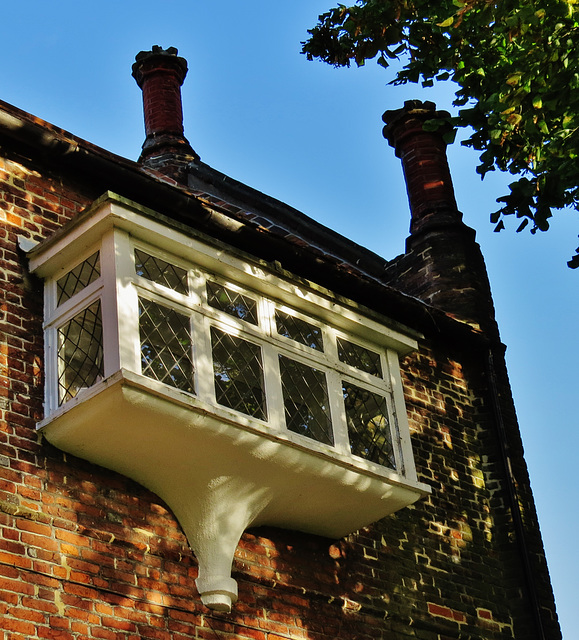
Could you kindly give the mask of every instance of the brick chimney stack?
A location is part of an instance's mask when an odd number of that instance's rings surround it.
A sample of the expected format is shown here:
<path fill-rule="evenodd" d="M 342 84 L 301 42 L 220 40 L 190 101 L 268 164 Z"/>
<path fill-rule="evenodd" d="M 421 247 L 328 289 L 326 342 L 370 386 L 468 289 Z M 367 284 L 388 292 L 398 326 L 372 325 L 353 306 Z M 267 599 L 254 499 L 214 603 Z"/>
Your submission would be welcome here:
<path fill-rule="evenodd" d="M 178 56 L 178 50 L 173 47 L 165 50 L 155 44 L 150 51 L 140 51 L 132 68 L 132 74 L 143 93 L 143 101 L 146 137 L 139 160 L 143 165 L 157 170 L 181 182 L 186 182 L 186 168 L 189 162 L 200 159 L 184 136 L 181 94 L 181 87 L 188 71 L 186 59 Z"/>
<path fill-rule="evenodd" d="M 419 298 L 476 327 L 498 335 L 486 267 L 473 230 L 462 222 L 462 213 L 458 210 L 446 154 L 445 135 L 451 133 L 450 114 L 444 111 L 437 111 L 433 102 L 406 101 L 402 109 L 384 112 L 383 120 L 386 124 L 383 130 L 384 135 L 402 162 L 411 212 L 410 235 L 407 239 L 405 255 L 393 262 L 389 275 L 391 282 L 411 295 Z M 429 121 L 436 121 L 434 128 L 424 124 Z"/>
<path fill-rule="evenodd" d="M 462 217 L 457 207 L 452 181 L 447 161 L 445 135 L 453 132 L 449 121 L 450 115 L 447 111 L 437 111 L 433 102 L 406 101 L 403 109 L 385 112 L 382 119 L 386 124 L 383 130 L 384 135 L 402 162 L 411 212 L 411 234 L 415 235 L 433 225 L 461 223 Z M 425 130 L 424 125 L 426 121 L 437 121 L 438 127 L 434 130 Z"/>

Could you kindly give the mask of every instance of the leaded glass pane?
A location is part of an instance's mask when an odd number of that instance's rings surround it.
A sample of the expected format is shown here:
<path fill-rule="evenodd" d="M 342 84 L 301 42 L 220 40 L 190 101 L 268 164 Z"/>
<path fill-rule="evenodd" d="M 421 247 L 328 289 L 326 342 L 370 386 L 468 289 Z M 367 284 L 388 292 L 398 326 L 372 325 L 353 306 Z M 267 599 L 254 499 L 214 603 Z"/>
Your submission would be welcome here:
<path fill-rule="evenodd" d="M 348 382 L 343 382 L 343 392 L 350 444 L 352 454 L 393 469 L 395 468 L 395 459 L 388 417 L 386 398 Z"/>
<path fill-rule="evenodd" d="M 326 378 L 325 373 L 284 356 L 280 354 L 279 359 L 285 411 L 286 425 L 289 430 L 308 437 L 325 444 L 333 445 L 334 441 L 330 416 Z"/>
<path fill-rule="evenodd" d="M 258 319 L 257 304 L 255 300 L 247 296 L 211 281 L 207 281 L 207 287 L 208 305 L 230 315 L 255 325 L 258 325 Z"/>
<path fill-rule="evenodd" d="M 90 387 L 103 377 L 103 358 L 102 325 L 100 299 L 79 313 L 68 322 L 58 329 L 58 385 L 59 405 L 77 395 L 81 389 Z"/>
<path fill-rule="evenodd" d="M 261 348 L 257 345 L 212 327 L 211 332 L 212 348 L 216 401 L 220 404 L 245 414 L 264 420 L 266 419 L 266 413 L 263 370 Z"/>
<path fill-rule="evenodd" d="M 379 354 L 342 338 L 337 338 L 338 356 L 341 361 L 359 370 L 375 376 L 382 377 L 382 368 Z"/>
<path fill-rule="evenodd" d="M 275 314 L 277 330 L 278 334 L 282 335 L 316 350 L 323 351 L 323 344 L 322 329 L 306 321 L 283 312 L 276 310 Z"/>
<path fill-rule="evenodd" d="M 187 392 L 194 393 L 192 349 L 190 318 L 184 314 L 141 297 L 139 301 L 139 319 L 142 374 L 146 376 Z"/>
<path fill-rule="evenodd" d="M 83 289 L 97 279 L 100 275 L 100 264 L 99 251 L 78 265 L 57 281 L 57 305 L 61 304 Z"/>
<path fill-rule="evenodd" d="M 135 249 L 135 265 L 137 275 L 144 277 L 158 284 L 162 285 L 182 294 L 188 294 L 188 288 L 187 271 L 166 261 L 137 249 Z"/>

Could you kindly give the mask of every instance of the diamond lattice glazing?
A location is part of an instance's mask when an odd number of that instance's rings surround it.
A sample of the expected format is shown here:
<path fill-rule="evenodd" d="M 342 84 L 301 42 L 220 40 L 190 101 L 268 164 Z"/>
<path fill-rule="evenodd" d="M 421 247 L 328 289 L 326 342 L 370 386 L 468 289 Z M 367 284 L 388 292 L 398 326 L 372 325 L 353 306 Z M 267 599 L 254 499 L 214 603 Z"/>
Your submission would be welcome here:
<path fill-rule="evenodd" d="M 323 342 L 322 329 L 306 321 L 283 312 L 276 310 L 275 314 L 277 330 L 278 334 L 289 338 L 297 342 L 319 351 L 323 351 Z"/>
<path fill-rule="evenodd" d="M 342 338 L 337 337 L 338 354 L 340 361 L 359 370 L 375 376 L 382 377 L 382 369 L 379 354 L 368 349 L 360 346 Z"/>
<path fill-rule="evenodd" d="M 135 249 L 135 265 L 137 275 L 144 277 L 156 283 L 167 287 L 179 293 L 188 295 L 188 286 L 187 271 L 157 257 L 152 256 L 140 250 Z"/>
<path fill-rule="evenodd" d="M 211 281 L 207 281 L 207 289 L 208 303 L 210 306 L 230 315 L 250 323 L 254 325 L 258 325 L 258 319 L 257 304 L 255 300 L 247 296 Z"/>
<path fill-rule="evenodd" d="M 139 301 L 139 315 L 142 374 L 169 385 L 190 393 L 194 393 L 192 350 L 192 343 L 189 317 L 174 310 L 141 297 Z"/>
<path fill-rule="evenodd" d="M 327 385 L 325 373 L 280 354 L 279 359 L 285 410 L 286 425 L 289 430 L 325 444 L 333 445 L 334 441 L 329 409 Z"/>
<path fill-rule="evenodd" d="M 211 335 L 216 401 L 220 404 L 245 414 L 264 420 L 266 419 L 266 412 L 261 348 L 257 345 L 212 327 Z"/>
<path fill-rule="evenodd" d="M 90 387 L 103 376 L 103 362 L 102 325 L 100 299 L 75 316 L 58 330 L 58 364 L 59 374 L 58 379 L 59 405 L 77 395 L 81 389 Z"/>
<path fill-rule="evenodd" d="M 97 279 L 100 275 L 100 261 L 99 252 L 97 252 L 78 265 L 57 281 L 57 305 L 61 304 L 83 289 Z"/>
<path fill-rule="evenodd" d="M 386 398 L 348 382 L 343 382 L 343 392 L 351 450 L 352 454 L 393 469 L 396 467 L 390 428 L 388 418 Z"/>

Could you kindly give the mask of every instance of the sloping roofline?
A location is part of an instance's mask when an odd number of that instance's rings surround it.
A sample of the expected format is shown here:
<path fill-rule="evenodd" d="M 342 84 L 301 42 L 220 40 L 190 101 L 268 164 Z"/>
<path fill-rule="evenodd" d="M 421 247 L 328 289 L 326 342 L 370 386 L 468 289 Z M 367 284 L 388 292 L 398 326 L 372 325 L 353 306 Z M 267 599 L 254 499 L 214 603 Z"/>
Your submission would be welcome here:
<path fill-rule="evenodd" d="M 186 187 L 158 172 L 110 152 L 0 100 L 0 143 L 20 156 L 40 164 L 51 174 L 66 174 L 85 187 L 88 194 L 96 199 L 108 190 L 160 212 L 170 220 L 197 230 L 270 263 L 277 269 L 316 282 L 340 295 L 347 297 L 395 321 L 428 335 L 451 338 L 456 343 L 464 340 L 485 346 L 488 342 L 481 332 L 433 307 L 388 285 L 385 279 L 385 270 L 390 263 L 376 254 L 315 221 L 294 208 L 227 176 L 199 161 L 189 165 L 189 183 Z"/>

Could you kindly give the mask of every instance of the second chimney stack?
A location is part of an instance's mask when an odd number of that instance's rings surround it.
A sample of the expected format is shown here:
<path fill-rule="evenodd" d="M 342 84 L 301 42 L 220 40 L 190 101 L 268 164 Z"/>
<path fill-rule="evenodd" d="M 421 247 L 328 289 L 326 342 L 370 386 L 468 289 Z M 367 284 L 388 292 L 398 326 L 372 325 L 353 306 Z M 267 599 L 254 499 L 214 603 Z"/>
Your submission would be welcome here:
<path fill-rule="evenodd" d="M 411 234 L 415 235 L 432 226 L 437 226 L 460 223 L 462 216 L 457 207 L 452 181 L 447 161 L 445 135 L 451 132 L 450 115 L 444 111 L 437 111 L 433 102 L 406 101 L 402 109 L 384 112 L 383 120 L 386 124 L 383 131 L 384 136 L 395 150 L 396 154 L 402 161 L 411 211 Z M 435 130 L 430 130 L 424 126 L 429 121 L 438 121 L 439 127 Z"/>

